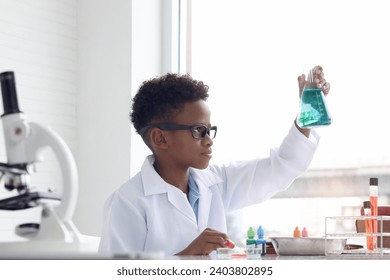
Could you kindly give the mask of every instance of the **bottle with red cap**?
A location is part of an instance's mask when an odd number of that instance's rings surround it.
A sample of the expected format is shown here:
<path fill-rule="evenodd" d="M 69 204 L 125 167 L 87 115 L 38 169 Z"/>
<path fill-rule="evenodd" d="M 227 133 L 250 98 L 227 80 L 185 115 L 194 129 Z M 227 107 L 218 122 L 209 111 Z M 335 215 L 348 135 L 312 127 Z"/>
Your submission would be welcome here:
<path fill-rule="evenodd" d="M 302 237 L 309 237 L 309 233 L 306 227 L 304 227 L 302 231 Z"/>

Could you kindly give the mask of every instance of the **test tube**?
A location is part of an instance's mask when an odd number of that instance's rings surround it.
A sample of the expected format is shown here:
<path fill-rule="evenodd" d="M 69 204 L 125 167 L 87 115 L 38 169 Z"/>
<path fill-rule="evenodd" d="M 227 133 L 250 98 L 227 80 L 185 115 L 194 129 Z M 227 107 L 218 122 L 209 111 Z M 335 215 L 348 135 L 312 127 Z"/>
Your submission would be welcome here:
<path fill-rule="evenodd" d="M 375 238 L 371 235 L 374 233 L 373 224 L 373 220 L 371 219 L 365 219 L 365 231 L 367 236 L 366 237 L 367 249 L 371 251 L 375 249 L 376 245 Z M 372 216 L 371 213 L 371 202 L 369 201 L 364 201 L 363 206 L 364 212 L 364 216 Z"/>

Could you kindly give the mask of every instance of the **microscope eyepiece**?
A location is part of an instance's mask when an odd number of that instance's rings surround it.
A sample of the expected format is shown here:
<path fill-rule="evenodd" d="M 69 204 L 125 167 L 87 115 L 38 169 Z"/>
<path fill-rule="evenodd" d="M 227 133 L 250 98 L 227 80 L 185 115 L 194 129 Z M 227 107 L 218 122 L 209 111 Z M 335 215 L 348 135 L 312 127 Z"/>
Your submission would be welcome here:
<path fill-rule="evenodd" d="M 14 72 L 8 71 L 9 72 L 4 72 L 0 73 L 0 76 L 2 95 L 4 112 L 3 115 L 13 114 L 14 113 L 18 113 L 22 112 L 19 109 L 16 88 L 15 81 Z"/>

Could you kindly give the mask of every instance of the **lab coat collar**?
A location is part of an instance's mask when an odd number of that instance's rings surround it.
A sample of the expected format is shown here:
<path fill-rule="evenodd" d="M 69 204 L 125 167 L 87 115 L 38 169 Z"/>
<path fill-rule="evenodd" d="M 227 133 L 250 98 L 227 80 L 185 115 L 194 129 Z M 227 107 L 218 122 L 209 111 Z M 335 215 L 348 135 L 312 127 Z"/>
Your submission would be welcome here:
<path fill-rule="evenodd" d="M 163 180 L 155 170 L 153 165 L 155 160 L 153 155 L 149 155 L 145 160 L 141 169 L 141 173 L 143 184 L 145 196 L 162 193 L 166 193 L 172 186 Z M 192 168 L 191 167 L 190 172 L 197 184 L 199 188 L 200 193 L 202 194 L 202 189 L 211 187 L 222 182 L 222 178 L 208 169 L 200 170 Z"/>
<path fill-rule="evenodd" d="M 141 175 L 143 183 L 144 193 L 146 196 L 163 193 L 166 193 L 171 186 L 171 185 L 165 182 L 159 175 L 155 170 L 153 165 L 155 160 L 153 155 L 149 155 L 145 160 L 141 168 Z"/>
<path fill-rule="evenodd" d="M 186 195 L 180 190 L 164 181 L 153 168 L 154 158 L 151 154 L 146 159 L 141 169 L 141 176 L 142 176 L 144 192 L 146 196 L 158 194 L 167 193 L 168 199 L 174 207 L 178 209 L 181 213 L 191 220 L 196 224 L 196 218 L 192 208 L 188 202 Z M 199 229 L 202 230 L 207 227 L 208 219 L 212 198 L 212 192 L 210 187 L 223 181 L 221 178 L 209 170 L 201 170 L 190 168 L 190 174 L 192 175 L 198 186 L 200 195 L 199 201 L 198 224 Z"/>

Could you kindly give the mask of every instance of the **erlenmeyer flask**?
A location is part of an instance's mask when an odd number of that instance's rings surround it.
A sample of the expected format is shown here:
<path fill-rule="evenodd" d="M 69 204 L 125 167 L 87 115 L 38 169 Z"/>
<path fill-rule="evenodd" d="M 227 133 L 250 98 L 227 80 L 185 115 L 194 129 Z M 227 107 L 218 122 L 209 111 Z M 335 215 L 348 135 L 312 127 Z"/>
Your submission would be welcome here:
<path fill-rule="evenodd" d="M 308 128 L 322 126 L 330 125 L 332 123 L 332 119 L 329 113 L 326 102 L 324 94 L 321 89 L 316 87 L 314 80 L 314 75 L 313 71 L 317 69 L 316 67 L 311 67 L 307 76 L 307 81 L 305 85 L 301 96 L 300 105 L 300 109 L 299 114 L 297 120 L 297 124 L 302 128 Z"/>

